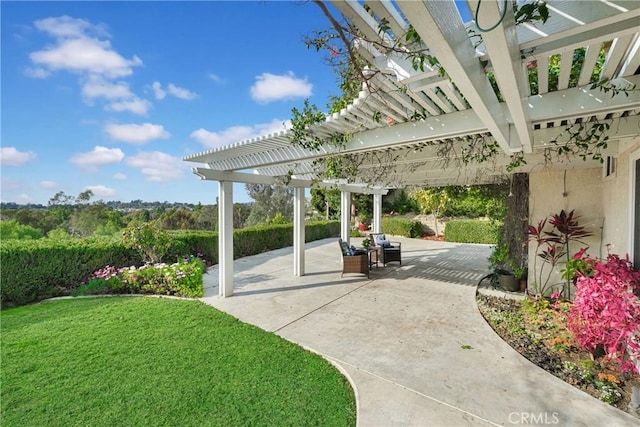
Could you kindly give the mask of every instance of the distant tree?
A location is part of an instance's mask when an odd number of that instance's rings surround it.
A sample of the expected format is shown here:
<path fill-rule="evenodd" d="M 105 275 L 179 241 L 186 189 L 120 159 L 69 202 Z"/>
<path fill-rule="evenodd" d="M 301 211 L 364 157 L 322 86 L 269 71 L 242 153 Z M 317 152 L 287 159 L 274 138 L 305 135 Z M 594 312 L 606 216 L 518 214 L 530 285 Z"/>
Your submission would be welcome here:
<path fill-rule="evenodd" d="M 192 211 L 182 208 L 171 208 L 164 211 L 157 219 L 158 224 L 162 229 L 169 230 L 179 230 L 196 229 L 195 217 Z"/>
<path fill-rule="evenodd" d="M 129 213 L 125 217 L 125 222 L 128 224 L 141 224 L 147 222 L 151 220 L 151 212 L 146 209 L 138 209 L 134 211 Z"/>
<path fill-rule="evenodd" d="M 55 240 L 66 240 L 73 239 L 73 235 L 72 237 L 66 230 L 61 228 L 57 228 L 52 230 L 48 232 L 47 237 L 48 239 Z"/>
<path fill-rule="evenodd" d="M 246 222 L 249 217 L 252 208 L 252 204 L 248 203 L 235 203 L 233 209 L 233 220 L 234 228 L 236 229 L 245 227 Z"/>
<path fill-rule="evenodd" d="M 486 217 L 499 220 L 503 219 L 507 212 L 506 200 L 509 193 L 509 185 L 507 181 L 506 183 L 482 185 L 470 186 L 453 186 L 443 187 L 451 199 L 443 212 L 443 215 L 450 216 L 461 216 L 473 218 L 480 217 Z"/>
<path fill-rule="evenodd" d="M 402 215 L 419 210 L 419 209 L 414 200 L 410 198 L 405 189 L 395 189 L 388 194 L 385 198 L 383 204 L 383 210 L 386 212 L 393 212 Z"/>
<path fill-rule="evenodd" d="M 340 210 L 340 190 L 334 189 L 327 189 L 311 188 L 311 207 L 324 216 L 326 220 L 339 218 Z"/>
<path fill-rule="evenodd" d="M 246 222 L 246 226 L 252 226 L 257 225 L 274 218 L 276 214 L 280 213 L 289 221 L 293 220 L 293 188 L 261 184 L 245 184 L 245 188 L 248 194 L 254 201 L 251 210 Z"/>
<path fill-rule="evenodd" d="M 365 222 L 369 221 L 373 216 L 373 197 L 368 194 L 356 193 L 352 195 L 352 203 L 355 208 L 356 214 L 358 218 Z"/>
<path fill-rule="evenodd" d="M 17 209 L 2 209 L 2 219 L 16 219 L 19 223 L 33 227 L 42 231 L 42 233 L 46 235 L 50 231 L 63 225 L 63 222 L 48 209 L 38 209 L 22 207 Z"/>
<path fill-rule="evenodd" d="M 435 218 L 435 229 L 436 235 L 439 235 L 438 224 L 438 220 L 442 212 L 450 201 L 451 200 L 445 188 L 427 188 L 420 190 L 416 190 L 410 195 L 417 203 L 420 208 L 421 213 L 429 214 L 433 214 Z"/>
<path fill-rule="evenodd" d="M 101 200 L 93 203 L 84 205 L 76 206 L 69 219 L 69 229 L 71 234 L 85 237 L 93 235 L 99 230 L 99 235 L 104 235 L 107 230 L 112 230 L 109 234 L 113 234 L 124 226 L 123 216 L 121 213 L 114 211 L 108 207 Z M 82 203 L 89 203 L 87 200 Z"/>
<path fill-rule="evenodd" d="M 39 239 L 44 237 L 42 231 L 31 226 L 20 224 L 15 218 L 10 220 L 6 220 L 0 221 L 0 237 L 3 240 L 15 239 L 20 240 L 30 240 Z"/>
<path fill-rule="evenodd" d="M 74 198 L 66 194 L 62 191 L 58 191 L 48 202 L 49 209 L 52 213 L 58 220 L 61 224 L 68 220 L 73 210 L 72 204 L 73 205 Z"/>
<path fill-rule="evenodd" d="M 206 230 L 211 231 L 216 229 L 218 222 L 218 209 L 217 205 L 204 205 L 194 210 L 194 218 L 195 228 L 199 230 Z"/>
<path fill-rule="evenodd" d="M 76 204 L 82 204 L 89 203 L 91 198 L 94 196 L 93 191 L 89 189 L 87 189 L 79 194 L 76 198 Z"/>

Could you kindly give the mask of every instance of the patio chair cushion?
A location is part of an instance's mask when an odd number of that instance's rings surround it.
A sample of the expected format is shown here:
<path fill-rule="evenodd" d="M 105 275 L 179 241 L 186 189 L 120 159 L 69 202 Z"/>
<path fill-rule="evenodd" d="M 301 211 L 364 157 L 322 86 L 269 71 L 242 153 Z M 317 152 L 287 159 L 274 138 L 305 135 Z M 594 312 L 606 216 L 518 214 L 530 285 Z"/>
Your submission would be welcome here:
<path fill-rule="evenodd" d="M 376 246 L 380 246 L 384 247 L 383 245 L 383 241 L 384 242 L 390 243 L 389 242 L 386 238 L 385 234 L 374 234 L 372 235 L 373 237 L 374 245 Z"/>
<path fill-rule="evenodd" d="M 350 249 L 351 251 L 351 255 L 356 255 L 367 254 L 366 250 L 359 249 L 352 245 L 351 245 Z"/>

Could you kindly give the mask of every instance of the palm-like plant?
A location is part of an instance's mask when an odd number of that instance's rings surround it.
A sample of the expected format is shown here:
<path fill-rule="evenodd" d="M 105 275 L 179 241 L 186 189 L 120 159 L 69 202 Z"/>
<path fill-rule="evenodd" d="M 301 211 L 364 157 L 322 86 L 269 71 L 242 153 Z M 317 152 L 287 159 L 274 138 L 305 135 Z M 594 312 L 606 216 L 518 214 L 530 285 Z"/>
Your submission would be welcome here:
<path fill-rule="evenodd" d="M 536 285 L 538 293 L 543 295 L 547 289 L 552 272 L 565 256 L 568 263 L 571 258 L 570 242 L 575 241 L 585 244 L 580 240 L 593 234 L 583 226 L 579 225 L 579 217 L 573 209 L 567 213 L 564 209 L 558 214 L 554 214 L 550 218 L 539 221 L 537 225 L 529 225 L 529 238 L 527 242 L 535 242 L 536 246 L 536 253 L 544 262 L 549 264 L 550 268 L 546 276 L 543 281 L 544 273 L 542 267 L 538 273 L 537 266 L 537 257 L 534 261 L 534 269 L 539 275 L 539 280 Z M 564 284 L 564 289 L 567 299 L 571 299 L 570 281 L 566 280 Z M 550 230 L 545 230 L 547 222 L 554 227 Z"/>

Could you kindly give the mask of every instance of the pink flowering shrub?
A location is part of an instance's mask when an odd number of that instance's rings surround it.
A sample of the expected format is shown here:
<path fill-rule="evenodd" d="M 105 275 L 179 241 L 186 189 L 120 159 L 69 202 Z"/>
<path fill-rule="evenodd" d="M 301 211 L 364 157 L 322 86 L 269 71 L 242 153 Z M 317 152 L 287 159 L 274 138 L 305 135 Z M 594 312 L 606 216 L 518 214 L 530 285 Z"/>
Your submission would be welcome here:
<path fill-rule="evenodd" d="M 145 294 L 168 295 L 187 297 L 203 297 L 203 274 L 205 270 L 204 264 L 200 258 L 194 257 L 170 265 L 165 263 L 147 264 L 140 267 L 128 267 L 116 268 L 112 266 L 108 266 L 93 273 L 88 282 L 77 289 L 72 295 L 140 293 Z"/>
<path fill-rule="evenodd" d="M 640 356 L 640 276 L 640 272 L 634 271 L 628 258 L 622 259 L 617 255 L 609 253 L 606 262 L 599 261 L 595 262 L 589 276 L 578 273 L 576 284 L 576 293 L 573 305 L 567 315 L 567 326 L 580 346 L 593 352 L 598 346 L 602 346 L 607 357 L 620 365 L 622 371 L 638 371 L 634 364 L 625 357 L 628 352 Z"/>

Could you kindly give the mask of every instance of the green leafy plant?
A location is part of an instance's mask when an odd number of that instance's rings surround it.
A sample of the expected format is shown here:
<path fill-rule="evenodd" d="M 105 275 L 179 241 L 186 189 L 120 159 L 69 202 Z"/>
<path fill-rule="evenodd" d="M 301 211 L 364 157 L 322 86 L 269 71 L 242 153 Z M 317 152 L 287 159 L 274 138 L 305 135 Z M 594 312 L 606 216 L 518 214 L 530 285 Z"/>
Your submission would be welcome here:
<path fill-rule="evenodd" d="M 171 295 L 185 297 L 203 297 L 203 282 L 204 264 L 198 257 L 191 257 L 191 259 L 184 259 L 180 262 L 169 265 L 162 263 L 152 265 L 146 264 L 140 267 L 130 267 L 116 268 L 112 266 L 108 266 L 93 273 L 87 284 L 80 286 L 72 295 L 82 295 L 116 293 L 137 293 L 163 295 Z"/>
<path fill-rule="evenodd" d="M 609 404 L 613 405 L 622 399 L 622 394 L 618 385 L 619 381 L 614 375 L 601 373 L 594 379 L 594 383 L 597 389 L 601 392 L 600 396 L 600 400 Z"/>
<path fill-rule="evenodd" d="M 509 264 L 510 267 L 514 277 L 518 280 L 522 280 L 526 278 L 527 276 L 527 267 L 521 266 L 519 266 L 512 261 L 510 259 Z"/>
<path fill-rule="evenodd" d="M 595 267 L 596 260 L 586 255 L 586 250 L 589 248 L 581 248 L 574 256 L 565 263 L 565 267 L 561 271 L 561 278 L 567 282 L 575 282 L 579 276 L 591 276 Z"/>
<path fill-rule="evenodd" d="M 135 225 L 127 227 L 123 232 L 122 239 L 123 243 L 126 247 L 134 249 L 138 252 L 145 263 L 157 263 L 161 261 L 171 244 L 170 240 L 167 234 L 159 228 L 156 222 L 148 222 L 141 225 Z"/>
<path fill-rule="evenodd" d="M 497 243 L 493 248 L 492 252 L 488 258 L 489 263 L 491 269 L 504 269 L 507 265 L 509 257 L 508 247 L 502 243 Z"/>

